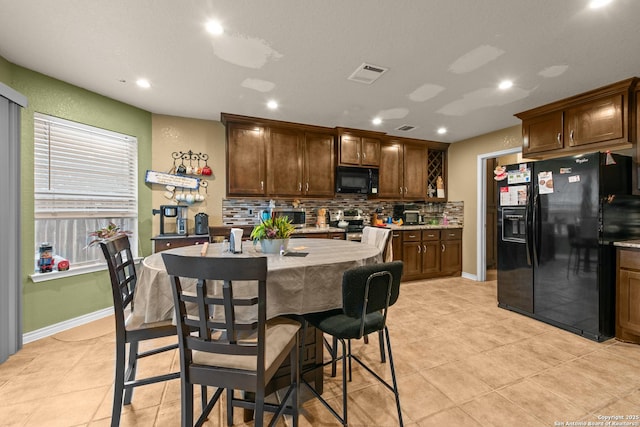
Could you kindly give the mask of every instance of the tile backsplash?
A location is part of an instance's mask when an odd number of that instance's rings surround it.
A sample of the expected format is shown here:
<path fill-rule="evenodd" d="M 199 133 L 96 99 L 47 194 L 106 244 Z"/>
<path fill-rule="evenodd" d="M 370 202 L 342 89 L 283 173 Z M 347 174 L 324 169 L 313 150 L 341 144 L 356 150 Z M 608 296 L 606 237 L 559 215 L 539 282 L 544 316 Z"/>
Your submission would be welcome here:
<path fill-rule="evenodd" d="M 382 209 L 382 217 L 391 216 L 395 202 L 370 200 L 361 196 L 337 196 L 333 199 L 299 199 L 299 208 L 304 208 L 306 212 L 306 225 L 315 225 L 317 209 L 324 208 L 331 212 L 349 209 L 362 209 L 366 225 L 370 222 L 372 214 L 378 209 Z M 260 211 L 264 210 L 269 208 L 270 199 L 222 199 L 222 215 L 223 225 L 254 225 L 259 222 Z M 464 213 L 464 205 L 462 201 L 451 201 L 444 203 L 429 203 L 419 202 L 415 203 L 426 221 L 433 219 L 440 221 L 445 214 L 450 225 L 463 225 Z M 274 200 L 276 208 L 293 208 L 293 200 Z"/>

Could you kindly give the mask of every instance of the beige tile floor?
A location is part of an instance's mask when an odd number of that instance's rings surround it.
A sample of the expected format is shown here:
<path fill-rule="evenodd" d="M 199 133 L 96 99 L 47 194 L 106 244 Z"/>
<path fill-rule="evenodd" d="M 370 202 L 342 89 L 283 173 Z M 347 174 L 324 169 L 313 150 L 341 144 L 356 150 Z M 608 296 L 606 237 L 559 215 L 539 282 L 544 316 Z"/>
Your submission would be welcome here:
<path fill-rule="evenodd" d="M 597 343 L 497 307 L 495 281 L 481 283 L 459 278 L 410 282 L 402 285 L 400 299 L 390 312 L 389 325 L 398 375 L 405 425 L 413 426 L 553 426 L 605 421 L 604 417 L 617 416 L 640 426 L 640 420 L 624 419 L 640 415 L 640 346 L 610 340 L 604 343 Z M 0 366 L 0 426 L 108 426 L 111 411 L 114 339 L 110 318 L 88 327 L 63 333 L 25 345 L 22 350 Z M 133 404 L 123 409 L 122 426 L 178 426 L 180 413 L 179 380 L 147 386 L 135 390 Z M 397 424 L 393 395 L 360 369 L 354 368 L 354 381 L 349 386 L 350 426 L 392 426 Z M 338 424 L 316 400 L 309 399 L 302 406 L 301 426 L 333 426 Z M 141 374 L 159 371 L 176 366 L 178 356 L 175 352 L 156 358 L 155 363 L 141 362 Z M 388 367 L 379 363 L 377 338 L 368 345 L 354 343 L 355 351 L 371 362 L 380 373 Z M 339 376 L 326 382 L 325 396 L 339 408 L 341 400 Z M 216 409 L 206 425 L 225 425 L 224 408 Z M 235 422 L 242 426 L 242 414 L 237 410 Z"/>

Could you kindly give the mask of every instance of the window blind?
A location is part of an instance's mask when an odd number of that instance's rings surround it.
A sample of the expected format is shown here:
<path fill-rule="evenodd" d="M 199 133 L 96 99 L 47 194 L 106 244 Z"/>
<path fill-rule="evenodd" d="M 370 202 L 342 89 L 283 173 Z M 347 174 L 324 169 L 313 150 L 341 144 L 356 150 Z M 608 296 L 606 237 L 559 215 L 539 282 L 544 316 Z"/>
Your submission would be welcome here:
<path fill-rule="evenodd" d="M 120 217 L 137 217 L 137 138 L 41 114 L 35 113 L 34 117 L 35 219 L 55 218 Z"/>

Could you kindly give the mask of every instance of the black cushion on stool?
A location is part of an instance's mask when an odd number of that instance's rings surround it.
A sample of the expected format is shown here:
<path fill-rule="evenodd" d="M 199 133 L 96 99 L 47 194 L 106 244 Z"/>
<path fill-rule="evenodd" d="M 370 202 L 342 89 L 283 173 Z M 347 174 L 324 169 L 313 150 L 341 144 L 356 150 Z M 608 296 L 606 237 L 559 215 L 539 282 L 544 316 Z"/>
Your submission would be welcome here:
<path fill-rule="evenodd" d="M 351 317 L 344 314 L 342 309 L 336 309 L 326 312 L 314 313 L 305 315 L 305 320 L 315 327 L 330 335 L 346 339 L 356 339 L 361 338 L 360 333 L 361 320 L 358 318 Z M 384 319 L 381 313 L 377 311 L 366 316 L 364 334 L 366 335 L 384 328 Z"/>

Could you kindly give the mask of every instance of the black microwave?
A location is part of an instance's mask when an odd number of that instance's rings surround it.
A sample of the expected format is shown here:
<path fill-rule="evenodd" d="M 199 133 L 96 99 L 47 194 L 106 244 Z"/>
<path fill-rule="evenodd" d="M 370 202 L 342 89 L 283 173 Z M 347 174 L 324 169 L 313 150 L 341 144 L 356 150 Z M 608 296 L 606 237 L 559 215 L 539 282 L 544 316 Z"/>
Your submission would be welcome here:
<path fill-rule="evenodd" d="M 379 176 L 378 169 L 368 168 L 346 167 L 337 167 L 336 172 L 336 193 L 378 194 L 378 190 Z"/>

